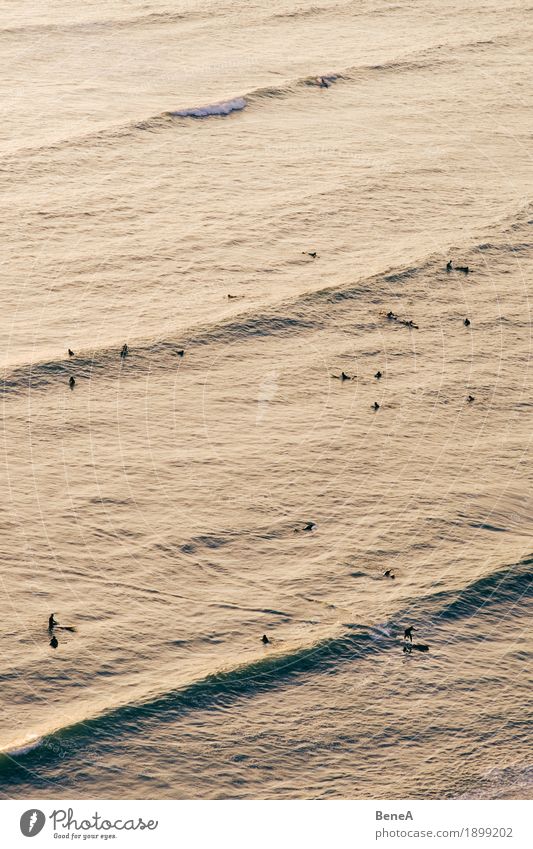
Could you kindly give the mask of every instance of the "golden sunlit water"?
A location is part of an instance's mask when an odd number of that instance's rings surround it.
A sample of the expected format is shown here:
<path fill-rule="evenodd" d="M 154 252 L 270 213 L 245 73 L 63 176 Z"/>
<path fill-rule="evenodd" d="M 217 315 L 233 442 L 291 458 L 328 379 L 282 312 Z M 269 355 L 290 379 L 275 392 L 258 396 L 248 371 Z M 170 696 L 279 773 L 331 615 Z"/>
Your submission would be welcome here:
<path fill-rule="evenodd" d="M 526 0 L 359 0 L 252 0 L 100 0 L 18 4 L 0 0 L 2 120 L 0 124 L 2 441 L 1 514 L 3 651 L 0 669 L 0 796 L 4 798 L 511 798 L 531 795 L 531 634 L 533 501 L 530 450 L 532 425 L 530 285 L 533 273 L 531 131 L 531 11 Z M 59 626 L 54 649 L 47 626 L 52 611 Z M 404 629 L 413 625 L 413 651 L 404 651 Z"/>

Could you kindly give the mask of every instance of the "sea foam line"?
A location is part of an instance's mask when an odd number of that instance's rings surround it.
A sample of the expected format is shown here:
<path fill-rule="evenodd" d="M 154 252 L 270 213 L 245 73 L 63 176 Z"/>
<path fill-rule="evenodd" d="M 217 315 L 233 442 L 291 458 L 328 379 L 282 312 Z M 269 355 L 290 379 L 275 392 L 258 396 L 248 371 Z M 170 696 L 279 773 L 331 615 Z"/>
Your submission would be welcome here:
<path fill-rule="evenodd" d="M 244 109 L 247 105 L 246 98 L 239 97 L 234 99 L 213 104 L 201 107 L 194 107 L 167 113 L 171 116 L 183 118 L 189 117 L 198 118 L 202 118 L 214 116 L 224 116 L 236 111 Z"/>

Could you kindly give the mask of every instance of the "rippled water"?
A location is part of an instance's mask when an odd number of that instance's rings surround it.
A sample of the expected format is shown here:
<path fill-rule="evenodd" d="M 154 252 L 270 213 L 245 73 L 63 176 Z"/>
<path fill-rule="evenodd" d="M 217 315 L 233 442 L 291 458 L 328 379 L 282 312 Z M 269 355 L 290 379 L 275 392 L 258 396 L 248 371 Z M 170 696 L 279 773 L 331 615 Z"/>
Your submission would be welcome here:
<path fill-rule="evenodd" d="M 0 792 L 4 798 L 343 798 L 526 797 L 531 795 L 531 644 L 533 496 L 529 453 L 532 415 L 530 281 L 533 272 L 531 134 L 531 10 L 526 2 L 297 2 L 62 2 L 36 7 L 0 1 L 3 119 L 0 125 L 3 267 L 1 316 L 3 461 L 1 529 L 4 625 L 0 699 Z M 403 630 L 410 624 L 430 652 L 402 652 Z M 46 626 L 51 611 L 75 632 L 59 630 L 54 651 Z M 472 273 L 445 270 L 448 259 Z"/>

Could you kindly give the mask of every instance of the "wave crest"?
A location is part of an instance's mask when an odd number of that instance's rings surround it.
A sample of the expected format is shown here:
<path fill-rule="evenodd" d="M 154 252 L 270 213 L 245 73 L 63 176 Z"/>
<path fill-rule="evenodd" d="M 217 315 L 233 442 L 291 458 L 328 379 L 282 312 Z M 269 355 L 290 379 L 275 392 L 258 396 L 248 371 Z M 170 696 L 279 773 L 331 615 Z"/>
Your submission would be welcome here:
<path fill-rule="evenodd" d="M 247 100 L 243 97 L 238 97 L 231 100 L 221 102 L 201 107 L 193 107 L 167 113 L 169 116 L 180 118 L 201 118 L 217 116 L 218 117 L 225 116 L 235 111 L 239 111 L 243 109 L 247 106 Z"/>

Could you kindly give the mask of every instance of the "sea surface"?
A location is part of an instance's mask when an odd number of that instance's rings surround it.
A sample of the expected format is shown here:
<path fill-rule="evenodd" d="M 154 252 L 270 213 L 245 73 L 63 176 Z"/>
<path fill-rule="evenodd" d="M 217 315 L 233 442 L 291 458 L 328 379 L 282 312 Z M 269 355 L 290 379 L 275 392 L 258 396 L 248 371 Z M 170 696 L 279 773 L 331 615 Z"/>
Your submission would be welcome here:
<path fill-rule="evenodd" d="M 0 1 L 0 279 L 1 447 L 0 510 L 2 656 L 0 664 L 0 798 L 530 798 L 533 794 L 532 720 L 533 497 L 531 455 L 533 222 L 531 0 L 168 0 Z M 403 652 L 403 633 L 408 625 L 428 652 Z M 52 611 L 60 625 L 54 650 L 46 625 Z M 471 271 L 445 271 L 448 260 Z"/>

